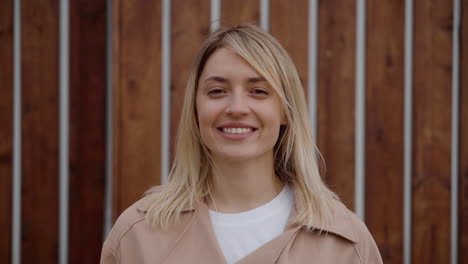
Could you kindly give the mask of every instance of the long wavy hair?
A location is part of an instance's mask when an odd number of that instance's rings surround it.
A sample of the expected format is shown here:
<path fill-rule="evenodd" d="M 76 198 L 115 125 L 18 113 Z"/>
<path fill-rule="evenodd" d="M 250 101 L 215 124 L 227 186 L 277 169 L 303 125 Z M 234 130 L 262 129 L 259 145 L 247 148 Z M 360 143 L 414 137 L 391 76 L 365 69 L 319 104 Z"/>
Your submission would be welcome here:
<path fill-rule="evenodd" d="M 329 222 L 333 216 L 331 206 L 333 199 L 338 199 L 334 193 L 326 187 L 320 176 L 318 162 L 320 155 L 314 143 L 303 87 L 296 69 L 287 53 L 277 40 L 258 26 L 250 25 L 241 25 L 233 28 L 222 28 L 210 35 L 203 44 L 193 64 L 189 75 L 180 122 L 174 160 L 167 183 L 148 190 L 142 204 L 146 212 L 146 218 L 155 226 L 167 230 L 173 222 L 178 221 L 180 214 L 188 207 L 193 207 L 211 193 L 211 171 L 213 163 L 209 151 L 202 141 L 200 136 L 197 118 L 196 96 L 199 78 L 208 59 L 215 51 L 221 48 L 227 48 L 233 51 L 250 64 L 271 86 L 279 96 L 287 119 L 287 125 L 281 126 L 278 140 L 274 147 L 275 171 L 280 180 L 294 189 L 297 213 L 293 222 L 313 229 L 319 223 L 323 224 Z"/>

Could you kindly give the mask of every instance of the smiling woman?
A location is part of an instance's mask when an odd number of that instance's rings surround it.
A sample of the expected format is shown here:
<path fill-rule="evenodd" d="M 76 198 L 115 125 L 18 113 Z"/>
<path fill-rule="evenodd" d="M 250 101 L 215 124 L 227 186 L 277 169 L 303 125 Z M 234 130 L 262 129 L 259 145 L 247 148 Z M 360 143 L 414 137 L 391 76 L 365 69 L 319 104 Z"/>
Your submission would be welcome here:
<path fill-rule="evenodd" d="M 335 194 L 326 187 L 319 174 L 316 148 L 312 136 L 303 89 L 296 70 L 290 58 L 278 42 L 261 28 L 249 24 L 236 27 L 221 29 L 214 33 L 206 40 L 195 61 L 188 82 L 179 131 L 174 163 L 167 184 L 149 190 L 146 196 L 125 211 L 118 219 L 103 247 L 101 263 L 303 263 L 307 262 L 328 263 L 381 263 L 381 257 L 372 237 L 363 223 L 339 201 Z"/>

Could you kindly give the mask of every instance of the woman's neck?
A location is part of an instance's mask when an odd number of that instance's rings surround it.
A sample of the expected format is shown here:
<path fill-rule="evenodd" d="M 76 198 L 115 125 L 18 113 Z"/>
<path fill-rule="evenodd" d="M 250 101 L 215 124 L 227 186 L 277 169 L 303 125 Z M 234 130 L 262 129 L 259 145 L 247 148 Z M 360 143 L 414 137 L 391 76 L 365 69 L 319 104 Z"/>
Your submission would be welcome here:
<path fill-rule="evenodd" d="M 263 160 L 248 160 L 240 162 L 231 162 L 224 160 L 214 160 L 215 167 L 212 172 L 212 190 L 211 197 L 207 197 L 207 204 L 210 209 L 223 213 L 237 213 L 250 210 L 258 207 L 272 200 L 282 189 L 284 185 L 275 174 L 274 170 L 273 157 Z"/>

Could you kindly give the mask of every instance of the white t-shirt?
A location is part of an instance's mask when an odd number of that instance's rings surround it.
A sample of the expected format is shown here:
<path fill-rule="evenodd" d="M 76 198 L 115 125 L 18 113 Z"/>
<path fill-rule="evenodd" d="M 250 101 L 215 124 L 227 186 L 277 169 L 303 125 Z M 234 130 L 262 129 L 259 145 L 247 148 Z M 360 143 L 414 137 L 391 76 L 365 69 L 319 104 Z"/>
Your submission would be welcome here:
<path fill-rule="evenodd" d="M 228 264 L 234 263 L 239 260 L 279 235 L 284 232 L 291 210 L 294 205 L 294 195 L 292 189 L 286 185 L 280 193 L 271 201 L 255 209 L 239 213 L 228 214 L 224 213 L 219 213 L 211 210 L 209 211 L 215 234 L 219 244 Z"/>

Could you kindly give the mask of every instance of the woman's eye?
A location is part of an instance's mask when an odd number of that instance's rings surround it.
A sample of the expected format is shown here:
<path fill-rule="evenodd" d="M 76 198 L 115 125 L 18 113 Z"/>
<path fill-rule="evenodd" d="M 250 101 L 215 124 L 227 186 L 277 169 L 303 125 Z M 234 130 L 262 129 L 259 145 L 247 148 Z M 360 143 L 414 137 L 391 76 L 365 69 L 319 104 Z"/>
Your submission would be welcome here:
<path fill-rule="evenodd" d="M 268 93 L 265 89 L 259 88 L 254 88 L 256 89 L 252 89 L 251 91 L 253 94 L 260 95 L 268 95 Z"/>
<path fill-rule="evenodd" d="M 219 95 L 225 92 L 224 91 L 224 90 L 219 88 L 215 88 L 213 89 L 212 89 L 208 91 L 208 95 Z"/>

